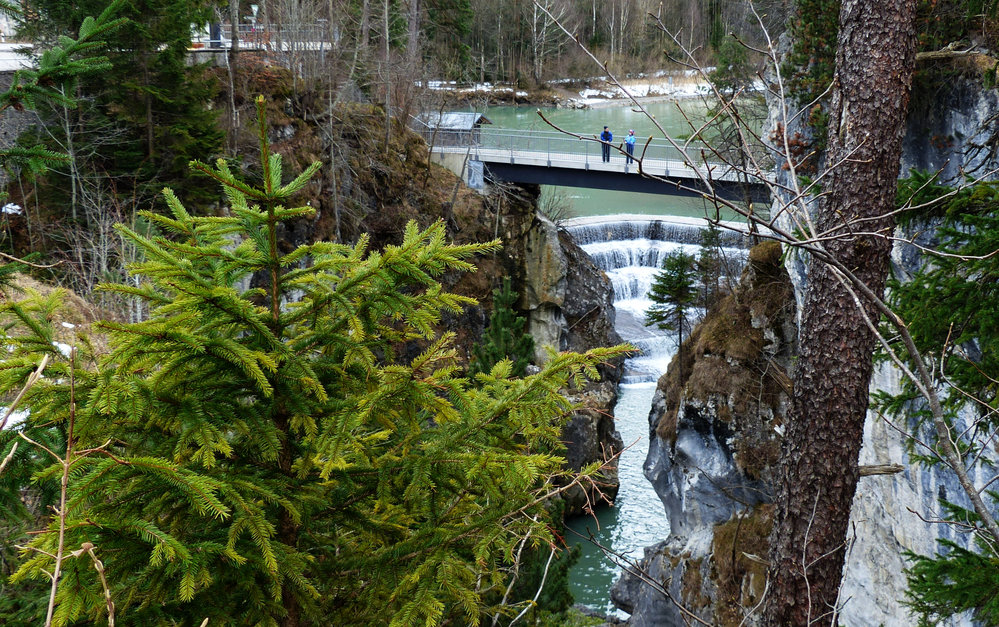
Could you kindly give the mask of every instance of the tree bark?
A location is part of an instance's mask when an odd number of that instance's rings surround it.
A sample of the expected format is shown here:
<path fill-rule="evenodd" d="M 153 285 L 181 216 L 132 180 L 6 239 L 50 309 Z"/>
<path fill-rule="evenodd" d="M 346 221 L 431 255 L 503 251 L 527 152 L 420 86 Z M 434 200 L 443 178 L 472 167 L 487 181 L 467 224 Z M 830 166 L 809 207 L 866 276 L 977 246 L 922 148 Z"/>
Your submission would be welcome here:
<path fill-rule="evenodd" d="M 369 23 L 370 19 L 370 0 L 363 0 L 361 8 L 360 27 L 360 45 L 362 50 L 367 51 L 369 47 L 370 43 Z"/>
<path fill-rule="evenodd" d="M 850 511 L 859 475 L 858 460 L 867 408 L 875 338 L 863 320 L 862 314 L 828 265 L 812 258 L 799 337 L 801 353 L 794 374 L 793 403 L 779 468 L 774 529 L 771 544 L 768 600 L 764 623 L 771 626 L 829 624 L 833 618 L 842 576 Z M 915 0 L 844 0 L 841 6 L 835 81 L 832 97 L 826 162 L 835 169 L 823 185 L 825 193 L 816 216 L 817 230 L 837 236 L 825 245 L 826 252 L 878 294 L 883 293 L 889 257 L 894 220 L 886 215 L 894 209 L 902 139 L 915 55 L 914 18 Z M 879 318 L 872 306 L 865 305 L 869 317 Z"/>
<path fill-rule="evenodd" d="M 236 66 L 239 49 L 239 34 L 238 30 L 239 24 L 239 18 L 238 3 L 232 1 L 229 5 L 229 16 L 231 32 L 230 45 L 228 53 L 228 61 L 231 68 L 235 68 Z"/>
<path fill-rule="evenodd" d="M 407 31 L 407 59 L 409 62 L 409 69 L 415 72 L 417 69 L 416 65 L 420 55 L 419 41 L 421 24 L 421 7 L 420 0 L 409 0 L 409 9 Z"/>

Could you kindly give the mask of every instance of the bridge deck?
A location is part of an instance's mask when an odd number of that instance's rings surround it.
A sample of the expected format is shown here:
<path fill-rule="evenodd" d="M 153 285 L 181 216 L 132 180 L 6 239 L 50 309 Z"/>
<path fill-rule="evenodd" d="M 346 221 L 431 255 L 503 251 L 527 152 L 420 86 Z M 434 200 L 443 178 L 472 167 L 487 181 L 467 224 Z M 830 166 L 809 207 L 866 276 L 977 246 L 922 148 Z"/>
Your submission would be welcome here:
<path fill-rule="evenodd" d="M 470 152 L 468 147 L 453 146 L 435 147 L 435 152 L 463 154 L 469 152 L 470 158 L 487 163 L 505 163 L 529 166 L 578 169 L 625 174 L 639 174 L 638 154 L 632 163 L 628 165 L 626 157 L 612 148 L 610 162 L 603 162 L 599 154 L 595 157 L 583 154 L 575 155 L 517 148 L 509 149 L 472 146 Z M 698 178 L 697 171 L 680 160 L 648 158 L 642 160 L 641 167 L 646 173 L 656 175 L 666 175 L 690 179 Z M 715 180 L 734 180 L 737 174 L 724 164 L 710 164 L 704 168 L 700 168 L 701 173 Z"/>
<path fill-rule="evenodd" d="M 685 152 L 701 162 L 693 164 L 684 159 L 682 151 L 664 140 L 636 141 L 633 162 L 628 165 L 622 142 L 613 141 L 609 163 L 602 161 L 600 142 L 578 138 L 558 132 L 481 128 L 474 131 L 424 133 L 437 155 L 468 155 L 469 159 L 482 162 L 494 178 L 514 182 L 560 185 L 675 195 L 699 196 L 710 187 L 721 196 L 738 200 L 744 199 L 747 189 L 753 201 L 764 201 L 768 198 L 765 186 L 757 182 L 744 183 L 741 174 L 726 164 L 709 159 L 714 155 L 700 143 L 687 143 Z M 663 178 L 674 184 L 665 184 L 648 176 Z"/>

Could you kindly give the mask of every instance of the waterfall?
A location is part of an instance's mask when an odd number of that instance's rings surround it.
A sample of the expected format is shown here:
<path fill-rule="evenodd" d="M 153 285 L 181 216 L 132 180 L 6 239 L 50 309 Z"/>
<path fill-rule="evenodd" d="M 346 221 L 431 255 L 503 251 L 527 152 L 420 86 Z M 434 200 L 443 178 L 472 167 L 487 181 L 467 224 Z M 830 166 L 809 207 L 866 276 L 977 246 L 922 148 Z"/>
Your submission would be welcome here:
<path fill-rule="evenodd" d="M 648 417 L 656 384 L 676 350 L 676 336 L 644 325 L 645 312 L 652 304 L 647 295 L 667 253 L 679 250 L 698 257 L 704 220 L 671 216 L 613 215 L 569 220 L 562 224 L 611 280 L 615 294 L 616 328 L 621 337 L 639 350 L 639 355 L 628 359 L 615 411 L 616 426 L 628 448 L 621 455 L 618 468 L 620 488 L 613 508 L 600 508 L 593 518 L 584 516 L 568 521 L 571 537 L 581 551 L 581 559 L 570 573 L 570 586 L 577 601 L 616 616 L 626 616 L 611 605 L 609 589 L 620 571 L 595 545 L 584 539 L 591 537 L 597 542 L 633 559 L 641 557 L 644 547 L 669 535 L 669 523 L 660 500 L 642 472 L 648 446 Z M 723 254 L 734 261 L 732 273 L 739 272 L 747 254 L 743 235 L 735 230 L 722 230 Z M 694 310 L 691 317 L 699 317 L 702 312 Z"/>
<path fill-rule="evenodd" d="M 633 240 L 646 240 L 679 244 L 700 245 L 701 232 L 706 226 L 706 220 L 699 218 L 689 218 L 678 216 L 658 216 L 623 214 L 574 218 L 565 222 L 565 226 L 580 246 L 602 242 Z M 744 224 L 734 222 L 721 222 L 722 245 L 726 247 L 745 247 Z"/>
<path fill-rule="evenodd" d="M 676 251 L 682 251 L 695 257 L 699 256 L 702 232 L 706 227 L 705 220 L 673 216 L 613 215 L 568 220 L 564 225 L 566 229 L 600 269 L 606 273 L 613 286 L 617 330 L 624 340 L 636 346 L 641 354 L 628 360 L 627 369 L 621 383 L 655 382 L 665 371 L 677 347 L 674 335 L 644 325 L 645 312 L 652 304 L 648 297 L 654 278 L 666 256 Z M 731 265 L 737 273 L 745 261 L 747 240 L 738 223 L 723 223 L 721 233 L 722 250 L 725 257 L 735 262 Z M 698 318 L 704 312 L 695 310 L 691 313 Z"/>

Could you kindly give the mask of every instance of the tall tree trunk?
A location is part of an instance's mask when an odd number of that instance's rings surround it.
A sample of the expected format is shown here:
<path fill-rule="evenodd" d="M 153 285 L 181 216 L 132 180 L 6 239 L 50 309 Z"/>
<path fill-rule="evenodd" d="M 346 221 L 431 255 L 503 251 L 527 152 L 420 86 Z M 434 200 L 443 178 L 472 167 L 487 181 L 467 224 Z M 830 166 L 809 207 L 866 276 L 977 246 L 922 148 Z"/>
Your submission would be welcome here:
<path fill-rule="evenodd" d="M 611 18 L 609 27 L 610 41 L 610 57 L 613 62 L 616 46 L 616 36 L 617 32 L 616 25 L 616 13 L 612 4 L 610 11 Z"/>
<path fill-rule="evenodd" d="M 258 14 L 255 22 L 261 25 L 259 27 L 261 42 L 266 49 L 270 38 L 269 34 L 270 26 L 270 21 L 268 16 L 269 10 L 268 12 L 267 0 L 258 0 Z M 281 29 L 281 20 L 279 14 L 278 21 L 278 28 Z"/>
<path fill-rule="evenodd" d="M 814 260 L 809 270 L 800 335 L 801 353 L 795 370 L 792 412 L 782 451 L 771 554 L 770 589 L 764 623 L 771 626 L 829 624 L 840 587 L 850 511 L 858 479 L 858 458 L 868 403 L 874 339 L 854 301 L 826 264 Z M 895 220 L 887 215 L 894 207 L 903 132 L 915 54 L 914 21 L 915 0 L 844 0 L 841 6 L 835 81 L 831 104 L 827 164 L 837 164 L 822 188 L 826 190 L 816 222 L 818 232 L 838 235 L 825 246 L 828 253 L 879 295 L 883 292 L 891 243 L 884 235 L 890 235 Z M 866 306 L 868 315 L 877 320 L 873 307 Z M 876 237 L 854 232 L 879 233 Z"/>
<path fill-rule="evenodd" d="M 391 96 L 394 86 L 389 67 L 391 53 L 390 46 L 391 42 L 390 17 L 390 0 L 384 0 L 383 5 L 383 28 L 384 42 L 382 72 L 382 77 L 384 84 L 384 119 L 385 129 L 383 150 L 387 152 L 391 135 L 391 108 L 392 100 Z"/>
<path fill-rule="evenodd" d="M 592 14 L 591 33 L 591 37 L 595 38 L 596 34 L 597 22 L 597 13 L 596 0 L 592 0 Z"/>
<path fill-rule="evenodd" d="M 370 0 L 363 0 L 361 9 L 360 24 L 360 42 L 362 50 L 367 51 L 370 43 L 369 27 L 370 13 Z"/>
<path fill-rule="evenodd" d="M 229 2 L 229 16 L 231 32 L 230 47 L 228 53 L 228 60 L 231 68 L 235 68 L 239 49 L 239 14 L 237 2 Z"/>
<path fill-rule="evenodd" d="M 499 61 L 498 75 L 505 80 L 510 80 L 506 72 L 506 62 L 504 48 L 505 36 L 505 32 L 503 29 L 503 12 L 502 8 L 498 12 L 497 23 L 497 47 L 498 45 L 497 57 Z"/>
<path fill-rule="evenodd" d="M 541 23 L 542 12 L 540 11 L 537 3 L 532 3 L 532 75 L 536 83 L 541 81 L 541 77 L 544 40 L 544 32 Z"/>
<path fill-rule="evenodd" d="M 153 116 L 153 106 L 151 93 L 147 92 L 144 96 L 144 102 L 146 125 L 145 129 L 147 146 L 147 153 L 146 158 L 151 162 L 154 157 L 155 151 L 155 143 L 154 132 L 155 126 Z M 143 60 L 143 71 L 144 85 L 148 86 L 152 83 L 149 75 L 148 60 L 144 55 Z"/>
<path fill-rule="evenodd" d="M 74 141 L 74 135 L 72 127 L 71 112 L 67 104 L 63 103 L 62 107 L 63 117 L 63 131 L 65 135 L 65 152 L 69 159 L 71 194 L 70 202 L 71 206 L 71 216 L 74 223 L 78 221 L 78 206 L 79 202 L 78 191 L 80 181 Z M 59 88 L 65 98 L 66 96 L 64 88 Z"/>
<path fill-rule="evenodd" d="M 420 0 L 409 0 L 408 28 L 407 47 L 407 59 L 409 62 L 409 67 L 414 73 L 417 69 L 416 62 L 420 57 L 419 38 L 421 24 L 420 15 L 421 8 L 420 4 Z"/>
<path fill-rule="evenodd" d="M 229 76 L 230 124 L 230 152 L 234 157 L 238 150 L 239 112 L 236 103 L 236 87 L 238 83 L 238 70 L 237 62 L 239 50 L 239 35 L 238 31 L 239 23 L 238 2 L 229 2 L 229 17 L 231 33 L 230 46 L 227 55 L 227 67 Z"/>

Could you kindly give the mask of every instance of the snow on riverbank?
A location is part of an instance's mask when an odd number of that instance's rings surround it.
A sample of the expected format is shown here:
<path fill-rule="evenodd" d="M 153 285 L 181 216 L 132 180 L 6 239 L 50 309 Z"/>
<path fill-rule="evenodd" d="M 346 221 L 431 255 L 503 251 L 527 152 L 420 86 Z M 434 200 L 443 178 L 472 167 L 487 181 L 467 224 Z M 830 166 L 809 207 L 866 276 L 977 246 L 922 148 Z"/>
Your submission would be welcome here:
<path fill-rule="evenodd" d="M 429 80 L 426 84 L 427 88 L 434 91 L 448 91 L 460 94 L 512 94 L 518 97 L 527 97 L 529 92 L 522 90 L 515 90 L 513 87 L 497 85 L 488 82 L 471 85 L 464 85 L 454 81 Z M 422 81 L 416 81 L 417 86 L 423 86 Z"/>
<path fill-rule="evenodd" d="M 583 79 L 563 79 L 549 82 L 547 87 L 559 93 L 556 99 L 559 106 L 570 108 L 594 108 L 617 105 L 631 97 L 646 101 L 682 99 L 706 95 L 710 92 L 710 87 L 701 74 L 693 70 L 681 71 L 662 70 L 649 74 L 640 73 L 618 81 L 620 85 L 615 84 L 607 77 L 590 77 Z M 478 96 L 503 100 L 513 96 L 517 102 L 551 101 L 552 93 L 540 94 L 488 82 L 464 85 L 451 81 L 438 81 L 426 82 L 426 87 L 434 91 L 447 92 L 461 98 Z"/>
<path fill-rule="evenodd" d="M 666 71 L 662 70 L 649 75 L 640 74 L 619 81 L 620 86 L 610 82 L 604 77 L 590 81 L 593 86 L 580 90 L 578 98 L 569 98 L 564 105 L 571 107 L 584 108 L 618 104 L 617 100 L 633 98 L 649 100 L 654 99 L 679 99 L 707 95 L 710 91 L 710 87 L 701 74 L 692 70 L 682 71 Z"/>

